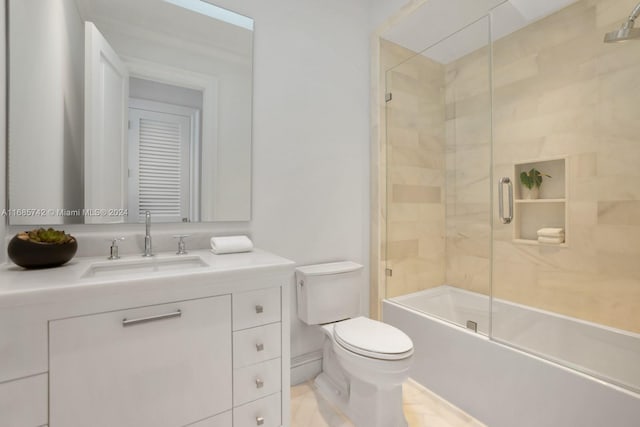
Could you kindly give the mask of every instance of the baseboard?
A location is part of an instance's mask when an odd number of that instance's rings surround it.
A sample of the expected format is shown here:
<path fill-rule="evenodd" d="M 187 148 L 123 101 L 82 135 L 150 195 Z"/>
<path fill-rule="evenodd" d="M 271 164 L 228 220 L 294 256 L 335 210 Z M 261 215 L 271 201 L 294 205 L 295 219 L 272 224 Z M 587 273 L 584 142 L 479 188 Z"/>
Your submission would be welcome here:
<path fill-rule="evenodd" d="M 304 354 L 291 359 L 291 385 L 297 385 L 314 378 L 322 371 L 322 350 Z"/>

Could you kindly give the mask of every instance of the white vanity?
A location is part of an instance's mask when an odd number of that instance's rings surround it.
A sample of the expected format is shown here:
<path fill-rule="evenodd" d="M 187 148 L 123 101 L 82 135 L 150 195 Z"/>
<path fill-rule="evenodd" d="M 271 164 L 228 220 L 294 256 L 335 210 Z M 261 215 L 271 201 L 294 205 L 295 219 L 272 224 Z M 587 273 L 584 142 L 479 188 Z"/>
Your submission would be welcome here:
<path fill-rule="evenodd" d="M 102 427 L 180 427 L 184 426 L 209 427 L 289 426 L 289 287 L 293 276 L 293 262 L 256 249 L 250 253 L 217 256 L 207 251 L 193 251 L 181 257 L 161 254 L 151 259 L 143 259 L 135 255 L 112 261 L 95 258 L 78 258 L 56 269 L 25 271 L 11 264 L 0 267 L 0 426 L 5 427 Z"/>

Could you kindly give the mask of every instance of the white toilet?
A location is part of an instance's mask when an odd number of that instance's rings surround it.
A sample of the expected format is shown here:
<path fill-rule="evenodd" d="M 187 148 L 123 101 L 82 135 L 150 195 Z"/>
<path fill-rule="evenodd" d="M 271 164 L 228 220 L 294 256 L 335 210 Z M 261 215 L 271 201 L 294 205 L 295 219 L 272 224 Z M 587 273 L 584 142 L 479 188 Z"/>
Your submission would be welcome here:
<path fill-rule="evenodd" d="M 407 335 L 395 327 L 364 317 L 358 317 L 360 305 L 361 274 L 362 266 L 352 262 L 337 262 L 304 266 L 296 268 L 298 316 L 307 325 L 320 325 L 325 335 L 323 353 L 322 372 L 314 381 L 325 398 L 344 412 L 357 427 L 407 427 L 402 408 L 402 383 L 407 379 L 413 353 L 413 343 Z"/>

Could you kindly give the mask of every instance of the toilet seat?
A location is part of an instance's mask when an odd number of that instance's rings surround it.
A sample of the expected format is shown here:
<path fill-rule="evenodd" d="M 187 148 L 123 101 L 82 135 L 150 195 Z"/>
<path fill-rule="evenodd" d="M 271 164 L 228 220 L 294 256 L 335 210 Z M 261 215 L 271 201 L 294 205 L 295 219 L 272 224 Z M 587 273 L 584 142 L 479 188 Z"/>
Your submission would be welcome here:
<path fill-rule="evenodd" d="M 359 317 L 335 323 L 333 331 L 333 335 L 336 342 L 345 349 L 362 356 L 376 359 L 387 360 L 401 360 L 410 357 L 413 353 L 413 344 L 410 338 L 402 331 L 390 325 L 364 317 Z"/>

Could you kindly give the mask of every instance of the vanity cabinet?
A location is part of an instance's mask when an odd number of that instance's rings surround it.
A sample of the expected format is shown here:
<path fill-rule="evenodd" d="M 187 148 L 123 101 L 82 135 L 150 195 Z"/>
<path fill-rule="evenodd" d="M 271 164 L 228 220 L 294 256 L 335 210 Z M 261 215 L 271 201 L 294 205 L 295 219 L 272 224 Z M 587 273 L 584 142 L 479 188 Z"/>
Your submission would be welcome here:
<path fill-rule="evenodd" d="M 45 425 L 47 421 L 48 404 L 47 397 L 47 374 L 41 374 L 12 381 L 0 383 L 0 426 L 5 427 L 20 427 L 24 426 L 33 427 Z"/>
<path fill-rule="evenodd" d="M 234 422 L 234 427 L 281 427 L 281 413 L 277 409 L 280 405 L 281 394 L 277 393 L 256 401 L 234 408 L 233 412 Z"/>
<path fill-rule="evenodd" d="M 233 327 L 234 331 L 245 329 L 274 322 L 280 322 L 281 318 L 281 308 L 280 301 L 281 297 L 279 288 L 269 288 L 240 293 L 235 293 L 233 297 Z"/>
<path fill-rule="evenodd" d="M 232 411 L 229 411 L 222 414 L 209 418 L 200 421 L 193 424 L 189 424 L 189 425 L 185 427 L 228 427 L 233 425 L 233 418 Z"/>
<path fill-rule="evenodd" d="M 233 294 L 233 359 L 234 366 L 233 377 L 234 427 L 263 426 L 261 427 L 280 426 L 282 415 L 276 408 L 281 408 L 282 372 L 282 344 L 281 301 L 282 297 L 280 288 L 272 288 Z"/>
<path fill-rule="evenodd" d="M 80 261 L 66 269 L 24 272 L 0 266 L 0 356 L 0 427 L 102 427 L 288 427 L 290 391 L 289 287 L 293 278 L 293 262 L 257 250 L 252 253 L 221 257 L 202 251 L 199 256 L 211 266 L 209 270 L 168 275 L 138 276 L 131 279 L 97 280 L 69 284 L 69 277 L 81 277 L 91 263 Z M 33 280 L 31 289 L 24 280 Z"/>
<path fill-rule="evenodd" d="M 106 426 L 184 426 L 230 409 L 232 405 L 231 303 L 229 295 L 51 321 L 50 328 L 50 425 L 67 427 Z"/>
<path fill-rule="evenodd" d="M 240 368 L 280 357 L 281 353 L 281 323 L 278 322 L 262 326 L 234 332 L 233 339 L 233 359 L 234 369 Z"/>

